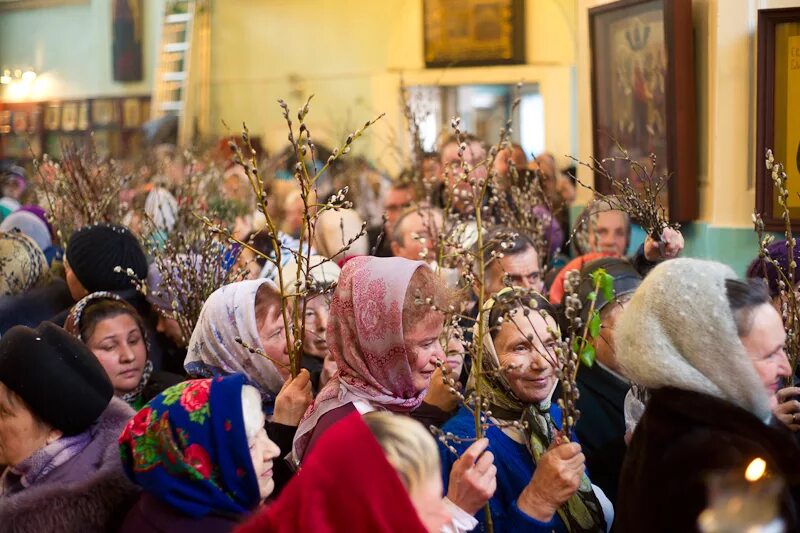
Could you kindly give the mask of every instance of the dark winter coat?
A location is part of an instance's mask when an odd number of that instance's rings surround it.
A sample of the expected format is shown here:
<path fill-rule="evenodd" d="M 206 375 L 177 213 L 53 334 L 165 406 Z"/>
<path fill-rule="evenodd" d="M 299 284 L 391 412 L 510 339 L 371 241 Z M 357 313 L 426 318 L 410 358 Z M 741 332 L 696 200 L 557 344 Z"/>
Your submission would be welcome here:
<path fill-rule="evenodd" d="M 130 506 L 138 496 L 138 489 L 127 478 L 122 468 L 117 441 L 124 426 L 134 413 L 122 400 L 114 398 L 92 428 L 93 439 L 84 450 L 31 486 L 15 494 L 0 498 L 0 530 L 6 533 L 75 533 L 115 531 Z"/>
<path fill-rule="evenodd" d="M 616 499 L 619 477 L 627 447 L 624 441 L 625 428 L 624 409 L 624 400 L 630 386 L 597 364 L 590 367 L 581 366 L 577 380 L 580 396 L 576 405 L 580 411 L 580 417 L 576 426 L 576 433 L 586 458 L 586 465 L 593 483 L 599 486 L 613 503 Z"/>
<path fill-rule="evenodd" d="M 119 533 L 226 533 L 233 530 L 239 523 L 239 518 L 216 515 L 208 515 L 204 517 L 195 519 L 164 503 L 147 493 L 142 493 L 138 500 L 126 516 Z"/>
<path fill-rule="evenodd" d="M 697 532 L 697 517 L 707 504 L 705 478 L 712 471 L 738 470 L 743 473 L 750 462 L 758 456 L 766 460 L 768 470 L 783 477 L 788 488 L 781 494 L 782 515 L 786 523 L 786 531 L 797 531 L 798 491 L 800 487 L 800 450 L 787 429 L 767 425 L 748 411 L 729 402 L 706 394 L 667 387 L 653 391 L 645 412 L 634 433 L 621 473 L 614 528 L 615 532 Z"/>
<path fill-rule="evenodd" d="M 22 325 L 34 328 L 43 322 L 71 307 L 74 303 L 64 279 L 57 278 L 47 285 L 34 289 L 23 294 L 0 297 L 0 335 L 5 334 L 7 330 L 16 325 Z"/>

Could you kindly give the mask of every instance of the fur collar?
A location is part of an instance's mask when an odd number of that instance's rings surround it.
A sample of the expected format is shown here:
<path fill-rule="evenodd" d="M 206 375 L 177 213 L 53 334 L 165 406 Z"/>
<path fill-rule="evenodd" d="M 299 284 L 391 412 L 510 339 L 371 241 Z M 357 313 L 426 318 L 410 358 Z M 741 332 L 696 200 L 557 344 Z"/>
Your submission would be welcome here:
<path fill-rule="evenodd" d="M 113 398 L 92 429 L 92 442 L 78 455 L 52 472 L 37 484 L 0 501 L 0 523 L 4 532 L 19 533 L 48 531 L 69 532 L 113 531 L 129 507 L 135 500 L 138 490 L 127 478 L 122 467 L 118 450 L 117 439 L 127 421 L 133 414 L 133 410 L 118 398 Z"/>

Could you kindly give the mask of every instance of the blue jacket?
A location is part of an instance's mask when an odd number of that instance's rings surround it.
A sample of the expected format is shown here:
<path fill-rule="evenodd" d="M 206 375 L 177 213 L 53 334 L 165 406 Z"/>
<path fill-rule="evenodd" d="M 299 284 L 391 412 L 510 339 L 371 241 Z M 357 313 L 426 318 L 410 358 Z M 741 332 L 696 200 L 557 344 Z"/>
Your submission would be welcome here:
<path fill-rule="evenodd" d="M 548 533 L 553 532 L 567 532 L 565 525 L 557 513 L 549 522 L 541 522 L 523 513 L 517 506 L 517 498 L 530 480 L 536 467 L 526 446 L 516 442 L 495 426 L 490 426 L 486 433 L 489 443 L 488 450 L 494 454 L 494 463 L 497 469 L 497 489 L 490 502 L 494 532 L 519 531 Z M 474 417 L 470 411 L 463 407 L 441 428 L 459 437 L 475 439 Z M 451 469 L 457 457 L 440 443 L 439 445 L 444 486 L 447 487 Z M 561 427 L 561 411 L 554 402 L 550 412 L 556 427 Z M 485 515 L 482 509 L 474 517 L 481 523 L 476 531 L 485 531 Z M 461 455 L 472 443 L 470 442 L 451 444 Z"/>

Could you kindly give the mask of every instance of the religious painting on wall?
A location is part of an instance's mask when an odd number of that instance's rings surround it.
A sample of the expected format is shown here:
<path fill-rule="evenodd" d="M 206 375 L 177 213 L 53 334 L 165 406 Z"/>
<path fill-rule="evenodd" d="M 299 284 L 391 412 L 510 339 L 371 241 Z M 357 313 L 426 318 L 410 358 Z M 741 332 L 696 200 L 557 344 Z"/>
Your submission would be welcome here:
<path fill-rule="evenodd" d="M 116 122 L 118 122 L 117 101 L 112 99 L 93 99 L 91 108 L 92 114 L 92 121 L 94 126 L 109 126 Z"/>
<path fill-rule="evenodd" d="M 113 60 L 113 77 L 114 81 L 126 82 L 139 81 L 143 80 L 142 49 L 143 23 L 142 0 L 113 0 L 112 8 Z"/>
<path fill-rule="evenodd" d="M 57 103 L 47 104 L 45 109 L 44 122 L 44 129 L 51 131 L 59 130 L 61 122 L 61 106 Z"/>
<path fill-rule="evenodd" d="M 89 102 L 85 101 L 80 101 L 78 105 L 76 130 L 84 131 L 89 129 Z"/>
<path fill-rule="evenodd" d="M 792 219 L 800 222 L 800 199 L 796 193 L 800 191 L 800 8 L 758 10 L 758 69 L 756 183 L 756 210 L 761 213 L 767 230 L 783 230 L 785 226 L 782 220 L 782 208 L 778 205 L 776 192 L 771 176 L 764 163 L 764 157 L 767 149 L 772 149 L 775 160 L 784 164 L 787 180 L 787 187 L 790 192 L 787 202 Z M 796 223 L 794 230 L 800 230 L 800 223 Z"/>
<path fill-rule="evenodd" d="M 466 66 L 525 63 L 525 30 L 524 0 L 424 0 L 424 46 L 425 62 L 427 67 Z"/>
<path fill-rule="evenodd" d="M 651 153 L 656 157 L 655 175 L 670 175 L 669 182 L 662 194 L 662 203 L 668 210 L 671 220 L 687 222 L 698 217 L 699 202 L 695 163 L 696 159 L 695 100 L 691 0 L 623 0 L 591 9 L 589 15 L 592 79 L 593 154 L 598 161 L 623 155 L 623 149 L 631 159 L 644 165 L 649 172 L 652 168 Z M 629 176 L 636 185 L 639 180 L 629 163 L 606 161 L 603 166 L 614 176 Z M 604 193 L 609 192 L 606 180 L 596 179 L 595 186 Z"/>
<path fill-rule="evenodd" d="M 36 9 L 61 6 L 69 5 L 84 4 L 90 3 L 90 0 L 0 0 L 0 11 L 8 11 L 19 10 Z"/>
<path fill-rule="evenodd" d="M 72 131 L 76 130 L 78 121 L 78 102 L 68 102 L 63 104 L 61 120 L 61 129 L 64 131 Z"/>
<path fill-rule="evenodd" d="M 141 123 L 141 118 L 140 114 L 141 108 L 139 98 L 127 98 L 122 102 L 123 112 L 123 128 L 130 129 L 139 127 Z"/>

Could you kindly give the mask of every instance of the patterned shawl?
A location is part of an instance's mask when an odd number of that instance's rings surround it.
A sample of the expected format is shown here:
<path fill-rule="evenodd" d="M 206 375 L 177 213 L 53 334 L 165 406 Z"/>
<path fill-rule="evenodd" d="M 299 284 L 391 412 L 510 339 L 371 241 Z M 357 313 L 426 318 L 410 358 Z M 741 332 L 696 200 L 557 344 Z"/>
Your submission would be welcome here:
<path fill-rule="evenodd" d="M 410 412 L 419 406 L 427 390 L 416 392 L 406 350 L 402 326 L 405 295 L 413 274 L 419 268 L 427 268 L 424 263 L 400 258 L 379 258 L 361 255 L 348 261 L 343 268 L 332 299 L 327 334 L 328 347 L 338 367 L 338 372 L 323 388 L 300 422 L 295 438 L 293 454 L 295 463 L 299 463 L 302 459 L 316 424 L 325 413 L 359 399 L 382 408 L 398 412 Z"/>
<path fill-rule="evenodd" d="M 557 429 L 550 415 L 551 395 L 538 405 L 525 404 L 517 398 L 501 368 L 500 360 L 489 331 L 489 314 L 496 301 L 490 298 L 484 305 L 485 312 L 483 313 L 484 327 L 483 352 L 482 361 L 483 373 L 480 380 L 476 380 L 477 365 L 473 365 L 468 386 L 473 387 L 479 382 L 481 396 L 489 400 L 492 414 L 495 418 L 509 422 L 524 420 L 528 422 L 527 437 L 527 445 L 535 463 L 547 451 L 556 435 Z M 571 533 L 578 532 L 605 531 L 605 522 L 602 508 L 594 493 L 588 476 L 584 472 L 578 492 L 556 511 Z M 478 335 L 478 325 L 476 322 L 473 333 L 475 339 Z M 500 295 L 514 289 L 504 289 Z"/>
<path fill-rule="evenodd" d="M 210 513 L 242 515 L 249 512 L 261 502 L 258 482 L 250 454 L 243 416 L 241 393 L 245 380 L 241 374 L 210 379 L 186 381 L 169 388 L 157 396 L 135 415 L 122 432 L 119 440 L 122 463 L 129 478 L 157 499 L 194 518 L 199 518 Z"/>
<path fill-rule="evenodd" d="M 258 330 L 255 309 L 256 294 L 260 286 L 266 283 L 274 285 L 271 281 L 263 279 L 236 282 L 219 288 L 205 302 L 188 345 L 184 368 L 191 377 L 211 377 L 236 373 L 244 373 L 249 383 L 259 389 L 265 402 L 271 402 L 280 390 L 285 380 L 273 362 L 259 354 L 251 352 L 236 341 L 237 337 L 251 346 L 263 349 Z M 284 354 L 268 354 L 278 360 Z"/>
<path fill-rule="evenodd" d="M 47 279 L 48 272 L 48 264 L 44 254 L 34 240 L 17 230 L 6 233 L 0 233 L 0 296 L 5 296 L 21 294 L 41 284 Z"/>

